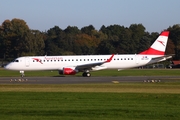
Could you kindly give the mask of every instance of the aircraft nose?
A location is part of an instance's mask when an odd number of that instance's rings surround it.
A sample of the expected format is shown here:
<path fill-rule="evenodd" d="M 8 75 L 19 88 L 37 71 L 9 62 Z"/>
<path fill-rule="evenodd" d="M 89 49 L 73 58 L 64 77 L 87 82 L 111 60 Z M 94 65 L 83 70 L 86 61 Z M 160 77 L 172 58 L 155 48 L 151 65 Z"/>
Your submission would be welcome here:
<path fill-rule="evenodd" d="M 4 66 L 5 69 L 9 69 L 10 65 L 8 64 Z"/>

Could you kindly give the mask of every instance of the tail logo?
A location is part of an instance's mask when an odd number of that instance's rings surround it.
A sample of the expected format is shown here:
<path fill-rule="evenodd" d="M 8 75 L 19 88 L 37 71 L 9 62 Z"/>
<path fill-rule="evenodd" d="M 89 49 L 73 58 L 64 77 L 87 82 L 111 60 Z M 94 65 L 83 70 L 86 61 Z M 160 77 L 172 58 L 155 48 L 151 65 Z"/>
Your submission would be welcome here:
<path fill-rule="evenodd" d="M 151 55 L 164 55 L 165 53 L 165 51 L 168 39 L 169 31 L 165 31 L 160 34 L 160 35 L 151 46 L 150 48 L 140 53 L 141 54 L 145 54 L 148 55 L 146 54 Z"/>
<path fill-rule="evenodd" d="M 158 42 L 162 44 L 164 46 L 165 46 L 163 41 L 158 40 Z"/>

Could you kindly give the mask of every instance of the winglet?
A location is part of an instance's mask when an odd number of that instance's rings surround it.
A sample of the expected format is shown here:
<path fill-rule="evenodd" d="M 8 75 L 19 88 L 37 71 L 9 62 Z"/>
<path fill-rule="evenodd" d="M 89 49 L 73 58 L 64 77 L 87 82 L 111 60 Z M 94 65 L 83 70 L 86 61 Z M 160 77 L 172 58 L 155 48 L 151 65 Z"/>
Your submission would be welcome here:
<path fill-rule="evenodd" d="M 112 56 L 106 61 L 104 62 L 111 62 L 111 61 L 114 56 L 114 54 L 112 54 Z"/>
<path fill-rule="evenodd" d="M 169 31 L 163 31 L 160 35 L 151 46 L 150 48 L 138 54 L 140 54 L 145 55 L 143 54 L 148 55 L 164 55 L 165 53 L 165 51 L 168 39 L 169 33 Z"/>

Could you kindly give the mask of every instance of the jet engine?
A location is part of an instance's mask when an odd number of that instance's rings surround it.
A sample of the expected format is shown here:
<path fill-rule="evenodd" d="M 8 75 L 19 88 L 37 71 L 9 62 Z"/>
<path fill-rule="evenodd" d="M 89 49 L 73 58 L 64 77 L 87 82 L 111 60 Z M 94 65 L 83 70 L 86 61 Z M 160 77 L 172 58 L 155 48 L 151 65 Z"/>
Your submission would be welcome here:
<path fill-rule="evenodd" d="M 78 71 L 78 70 L 75 69 L 75 67 L 64 67 L 63 70 L 59 70 L 59 74 L 68 75 L 74 75 L 79 72 Z"/>

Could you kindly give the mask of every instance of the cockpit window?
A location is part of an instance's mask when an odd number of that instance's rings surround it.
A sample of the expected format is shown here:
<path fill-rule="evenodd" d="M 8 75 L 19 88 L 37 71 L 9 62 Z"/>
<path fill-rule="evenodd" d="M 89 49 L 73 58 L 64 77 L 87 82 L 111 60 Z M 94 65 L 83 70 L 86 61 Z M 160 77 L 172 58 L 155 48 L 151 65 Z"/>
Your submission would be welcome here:
<path fill-rule="evenodd" d="M 12 62 L 19 62 L 19 60 L 15 60 Z"/>

